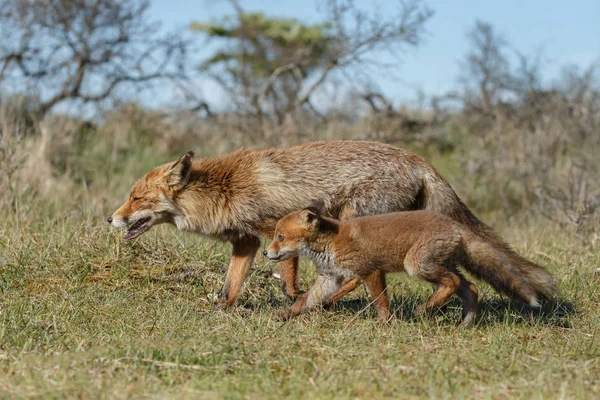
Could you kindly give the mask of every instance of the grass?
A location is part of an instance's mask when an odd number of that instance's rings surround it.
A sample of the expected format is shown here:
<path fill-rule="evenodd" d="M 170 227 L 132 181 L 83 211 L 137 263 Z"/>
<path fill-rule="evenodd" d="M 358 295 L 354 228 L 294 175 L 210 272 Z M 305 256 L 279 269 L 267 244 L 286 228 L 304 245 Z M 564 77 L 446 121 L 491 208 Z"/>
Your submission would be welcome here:
<path fill-rule="evenodd" d="M 389 328 L 379 325 L 363 288 L 329 311 L 317 310 L 285 324 L 275 319 L 275 313 L 287 305 L 272 274 L 277 268 L 260 258 L 250 276 L 240 306 L 228 311 L 215 310 L 206 297 L 221 286 L 229 255 L 229 248 L 167 227 L 155 229 L 129 246 L 103 222 L 103 214 L 56 213 L 53 218 L 17 211 L 0 230 L 0 390 L 6 397 L 81 398 L 173 397 L 184 398 L 383 398 L 592 398 L 600 396 L 599 293 L 595 267 L 600 265 L 600 254 L 594 249 L 581 247 L 552 232 L 514 233 L 522 253 L 546 265 L 556 275 L 564 302 L 537 312 L 506 301 L 483 285 L 482 314 L 478 326 L 466 330 L 454 327 L 460 316 L 459 303 L 452 303 L 431 320 L 414 316 L 414 305 L 426 298 L 431 288 L 403 274 L 389 279 L 396 319 Z M 305 286 L 315 277 L 312 267 L 304 265 L 302 279 Z"/>
<path fill-rule="evenodd" d="M 239 306 L 225 311 L 215 309 L 208 298 L 222 286 L 230 253 L 228 246 L 179 232 L 169 226 L 155 228 L 129 245 L 105 223 L 105 217 L 124 200 L 130 185 L 146 168 L 171 158 L 150 149 L 119 149 L 116 158 L 106 159 L 113 145 L 109 142 L 89 146 L 69 164 L 73 183 L 45 194 L 37 193 L 27 181 L 11 205 L 0 210 L 0 397 L 15 398 L 289 398 L 533 398 L 598 398 L 600 394 L 600 328 L 599 245 L 585 247 L 570 233 L 556 230 L 546 223 L 522 218 L 515 224 L 485 216 L 524 255 L 548 267 L 556 277 L 562 301 L 538 312 L 502 298 L 480 283 L 482 313 L 476 327 L 457 330 L 461 306 L 454 301 L 429 320 L 414 315 L 415 305 L 425 300 L 432 290 L 428 285 L 400 273 L 388 279 L 395 319 L 389 327 L 379 326 L 364 287 L 359 289 L 328 311 L 318 310 L 283 324 L 274 315 L 288 305 L 273 274 L 278 268 L 259 257 L 248 279 Z M 437 167 L 452 179 L 453 160 L 437 157 Z M 314 279 L 314 268 L 304 263 L 301 277 L 304 288 Z"/>

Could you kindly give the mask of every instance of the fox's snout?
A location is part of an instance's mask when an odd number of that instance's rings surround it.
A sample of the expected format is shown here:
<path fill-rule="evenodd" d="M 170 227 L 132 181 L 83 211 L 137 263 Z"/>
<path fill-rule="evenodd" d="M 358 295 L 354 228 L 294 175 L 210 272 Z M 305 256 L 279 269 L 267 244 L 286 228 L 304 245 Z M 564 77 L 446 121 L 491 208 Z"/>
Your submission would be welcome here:
<path fill-rule="evenodd" d="M 276 243 L 277 244 L 270 244 L 267 248 L 262 254 L 266 257 L 271 261 L 278 262 L 286 260 L 292 257 L 297 256 L 297 250 L 289 248 L 285 246 L 280 246 Z"/>
<path fill-rule="evenodd" d="M 272 249 L 269 245 L 265 251 L 263 251 L 263 255 L 271 261 L 275 261 L 276 262 L 281 261 L 287 258 L 286 255 L 285 251 L 281 253 L 281 249 Z"/>
<path fill-rule="evenodd" d="M 280 257 L 278 253 L 278 252 L 271 250 L 265 250 L 263 253 L 263 255 L 271 260 L 275 261 L 276 260 Z"/>
<path fill-rule="evenodd" d="M 121 228 L 125 227 L 128 223 L 128 219 L 127 217 L 113 214 L 112 215 L 106 218 L 107 223 L 116 228 Z"/>

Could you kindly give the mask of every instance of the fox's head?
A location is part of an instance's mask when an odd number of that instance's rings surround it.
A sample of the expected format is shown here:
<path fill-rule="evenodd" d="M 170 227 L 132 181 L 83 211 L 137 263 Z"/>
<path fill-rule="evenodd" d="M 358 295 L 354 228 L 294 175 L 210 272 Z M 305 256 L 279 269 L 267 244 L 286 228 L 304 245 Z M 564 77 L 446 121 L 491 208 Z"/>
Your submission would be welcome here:
<path fill-rule="evenodd" d="M 155 225 L 166 222 L 172 222 L 176 211 L 174 204 L 171 200 L 188 184 L 192 167 L 192 161 L 194 154 L 191 150 L 179 158 L 176 162 L 163 165 L 156 168 L 149 172 L 132 187 L 128 200 L 106 220 L 115 228 L 126 229 L 124 238 L 128 240 L 136 238 Z"/>
<path fill-rule="evenodd" d="M 273 240 L 262 254 L 271 260 L 279 262 L 297 256 L 300 247 L 314 239 L 325 222 L 321 216 L 323 208 L 323 202 L 313 202 L 310 206 L 302 210 L 291 213 L 281 219 L 277 222 Z"/>

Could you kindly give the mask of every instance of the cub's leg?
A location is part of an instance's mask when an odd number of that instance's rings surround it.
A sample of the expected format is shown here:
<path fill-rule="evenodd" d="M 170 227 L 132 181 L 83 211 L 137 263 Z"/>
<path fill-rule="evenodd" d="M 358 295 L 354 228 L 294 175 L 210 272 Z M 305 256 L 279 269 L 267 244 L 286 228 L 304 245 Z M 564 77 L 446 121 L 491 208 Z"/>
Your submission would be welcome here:
<path fill-rule="evenodd" d="M 461 298 L 463 305 L 462 319 L 461 326 L 467 326 L 473 324 L 479 310 L 478 301 L 478 291 L 475 285 L 466 279 L 461 273 L 456 274 L 461 278 L 461 283 L 457 291 L 457 295 Z"/>
<path fill-rule="evenodd" d="M 344 281 L 337 293 L 336 293 L 323 305 L 329 306 L 343 297 L 350 292 L 356 289 L 362 282 L 360 278 L 354 277 L 347 277 Z M 338 215 L 338 219 L 343 220 L 359 216 L 354 207 L 347 203 L 342 206 Z"/>
<path fill-rule="evenodd" d="M 383 323 L 388 323 L 390 318 L 389 307 L 389 301 L 387 293 L 385 274 L 381 271 L 376 271 L 362 279 L 369 293 L 373 298 L 374 305 L 378 315 L 379 320 Z"/>
<path fill-rule="evenodd" d="M 304 293 L 298 286 L 298 275 L 299 261 L 298 257 L 295 257 L 282 261 L 279 264 L 281 285 L 283 291 L 285 295 L 292 299 L 296 299 Z"/>
<path fill-rule="evenodd" d="M 435 285 L 435 290 L 425 303 L 418 306 L 416 310 L 419 313 L 426 311 L 430 313 L 436 308 L 438 308 L 448 301 L 453 294 L 455 294 L 461 285 L 462 278 L 457 273 L 448 267 L 449 263 L 455 254 L 460 243 L 460 235 L 446 231 L 437 236 L 424 238 L 422 241 L 416 242 L 407 253 L 404 262 L 406 271 L 411 275 L 418 276 Z"/>
<path fill-rule="evenodd" d="M 440 268 L 439 274 L 437 274 L 433 277 L 429 278 L 423 278 L 437 285 L 435 292 L 430 296 L 426 302 L 417 306 L 416 313 L 421 313 L 426 312 L 430 314 L 433 310 L 440 307 L 449 301 L 450 297 L 456 292 L 460 286 L 460 278 L 454 273 L 449 271 L 445 271 Z"/>
<path fill-rule="evenodd" d="M 333 295 L 325 305 L 326 306 L 330 306 L 348 293 L 354 290 L 362 283 L 361 279 L 357 278 L 348 278 L 350 279 L 345 281 L 340 287 L 337 293 Z"/>
<path fill-rule="evenodd" d="M 339 276 L 319 275 L 315 283 L 311 286 L 307 292 L 300 296 L 296 302 L 288 309 L 280 314 L 280 318 L 287 320 L 300 314 L 306 310 L 323 304 L 329 301 L 334 294 L 338 291 L 344 280 L 343 276 Z"/>

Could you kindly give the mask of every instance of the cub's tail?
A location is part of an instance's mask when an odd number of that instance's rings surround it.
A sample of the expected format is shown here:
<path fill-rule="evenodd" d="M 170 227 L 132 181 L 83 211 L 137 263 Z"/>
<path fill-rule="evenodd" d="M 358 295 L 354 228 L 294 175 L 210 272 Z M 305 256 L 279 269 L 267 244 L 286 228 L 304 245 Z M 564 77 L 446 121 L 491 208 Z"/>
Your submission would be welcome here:
<path fill-rule="evenodd" d="M 464 236 L 466 240 L 465 247 L 471 259 L 465 267 L 471 274 L 488 282 L 499 292 L 518 297 L 532 305 L 538 305 L 542 298 L 550 299 L 556 295 L 553 277 L 542 267 L 520 256 L 489 227 L 480 221 L 461 200 L 451 187 L 431 166 L 427 165 L 422 171 L 423 186 L 418 198 L 419 208 L 437 211 L 455 220 L 467 228 Z"/>
<path fill-rule="evenodd" d="M 464 267 L 473 275 L 486 281 L 497 290 L 510 296 L 518 298 L 532 306 L 539 307 L 541 299 L 551 299 L 556 293 L 553 277 L 542 267 L 520 256 L 507 244 L 490 232 L 485 239 L 466 229 L 462 230 L 463 244 L 467 257 Z"/>

